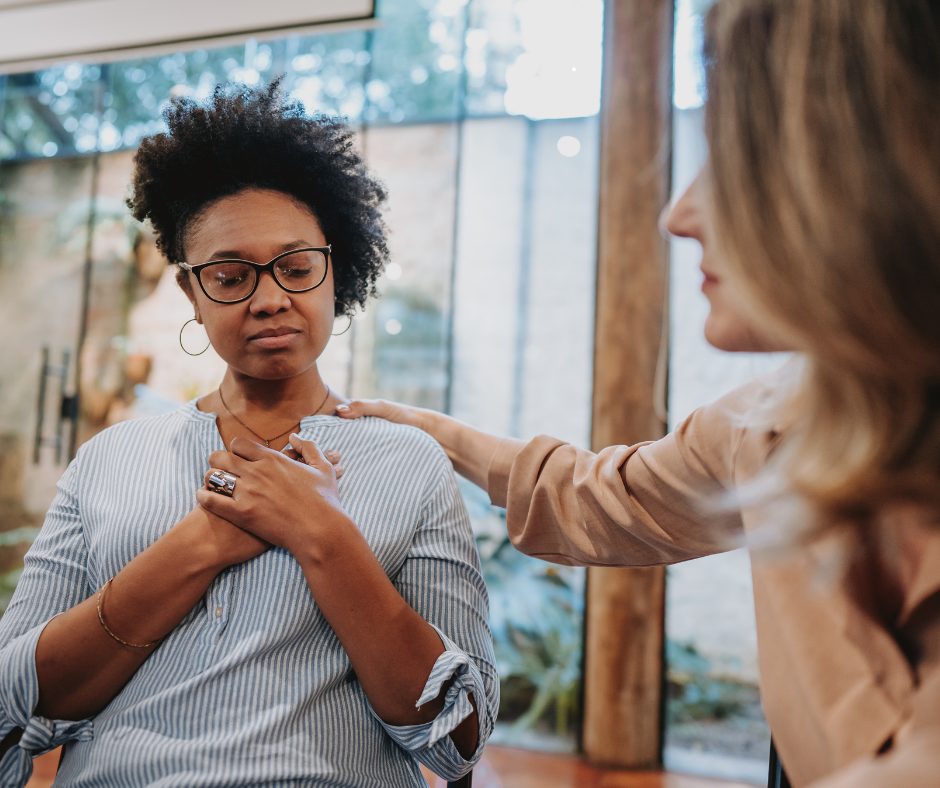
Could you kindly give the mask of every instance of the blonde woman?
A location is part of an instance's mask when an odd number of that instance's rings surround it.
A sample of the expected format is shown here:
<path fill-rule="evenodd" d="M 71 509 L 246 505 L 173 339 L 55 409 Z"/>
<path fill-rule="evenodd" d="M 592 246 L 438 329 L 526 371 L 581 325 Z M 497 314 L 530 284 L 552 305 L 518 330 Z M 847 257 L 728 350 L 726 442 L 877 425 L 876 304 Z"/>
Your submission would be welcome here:
<path fill-rule="evenodd" d="M 638 566 L 673 563 L 725 550 L 743 536 L 752 546 L 763 704 L 792 786 L 940 786 L 940 123 L 940 5 L 922 0 L 721 0 L 708 17 L 710 164 L 665 219 L 671 234 L 698 239 L 703 248 L 703 289 L 711 304 L 705 337 L 722 350 L 798 350 L 794 363 L 695 412 L 669 436 L 657 442 L 608 448 L 596 455 L 543 435 L 527 443 L 487 435 L 442 415 L 380 401 L 351 403 L 336 410 L 347 417 L 375 415 L 425 428 L 442 444 L 459 472 L 488 491 L 494 504 L 506 506 L 508 533 L 519 550 L 558 563 Z M 739 506 L 726 506 L 734 490 Z"/>

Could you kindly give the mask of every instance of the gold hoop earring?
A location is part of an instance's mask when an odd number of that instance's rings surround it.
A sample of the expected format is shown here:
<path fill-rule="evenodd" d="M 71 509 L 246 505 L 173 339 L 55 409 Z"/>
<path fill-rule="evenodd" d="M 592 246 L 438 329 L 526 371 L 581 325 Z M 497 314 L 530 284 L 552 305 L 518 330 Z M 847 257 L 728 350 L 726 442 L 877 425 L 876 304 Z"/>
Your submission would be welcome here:
<path fill-rule="evenodd" d="M 349 321 L 346 328 L 342 331 L 338 333 L 331 333 L 331 336 L 340 336 L 346 333 L 350 330 L 352 323 L 353 319 L 353 315 L 348 315 Z M 344 310 L 348 308 L 345 302 L 336 300 L 336 303 L 341 304 L 344 308 Z"/>
<path fill-rule="evenodd" d="M 189 323 L 196 321 L 195 317 L 184 323 L 180 331 L 179 338 L 179 343 L 182 350 L 186 353 L 191 356 L 199 356 L 206 352 L 211 344 L 211 341 L 204 349 L 198 353 L 192 353 L 183 346 L 182 335 L 185 328 Z"/>

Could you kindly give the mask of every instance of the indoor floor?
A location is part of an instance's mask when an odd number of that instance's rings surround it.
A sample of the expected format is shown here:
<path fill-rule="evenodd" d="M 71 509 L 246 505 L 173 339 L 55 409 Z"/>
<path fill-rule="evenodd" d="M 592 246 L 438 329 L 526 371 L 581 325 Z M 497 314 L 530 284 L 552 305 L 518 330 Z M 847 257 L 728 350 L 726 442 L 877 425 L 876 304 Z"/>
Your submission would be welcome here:
<path fill-rule="evenodd" d="M 484 757 L 474 772 L 473 788 L 754 788 L 747 784 L 712 780 L 673 773 L 647 772 L 621 772 L 601 771 L 569 756 L 552 755 L 491 745 L 487 747 Z M 49 788 L 53 783 L 59 754 L 58 749 L 34 760 L 34 774 L 26 788 Z M 445 782 L 425 771 L 431 788 L 444 788 Z"/>

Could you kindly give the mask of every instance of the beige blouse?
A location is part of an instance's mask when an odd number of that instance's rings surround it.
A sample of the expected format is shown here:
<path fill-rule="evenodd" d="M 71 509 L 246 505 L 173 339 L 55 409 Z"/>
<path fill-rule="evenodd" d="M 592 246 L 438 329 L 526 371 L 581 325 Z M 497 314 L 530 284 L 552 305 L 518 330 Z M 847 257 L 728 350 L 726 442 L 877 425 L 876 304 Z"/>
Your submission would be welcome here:
<path fill-rule="evenodd" d="M 671 434 L 659 441 L 631 446 L 611 446 L 596 455 L 543 435 L 526 444 L 507 438 L 491 460 L 488 483 L 493 504 L 506 507 L 509 536 L 518 550 L 554 563 L 601 566 L 643 566 L 676 563 L 749 544 L 751 553 L 763 705 L 782 761 L 794 788 L 809 785 L 863 758 L 862 769 L 878 770 L 877 786 L 940 786 L 940 726 L 940 657 L 940 527 L 924 513 L 909 506 L 886 512 L 877 530 L 884 542 L 882 551 L 859 551 L 850 571 L 840 571 L 823 543 L 809 548 L 756 548 L 765 541 L 770 513 L 756 505 L 728 506 L 729 492 L 754 479 L 778 441 L 779 429 L 758 425 L 782 382 L 780 371 L 757 380 L 696 411 Z M 900 760 L 902 769 L 919 769 L 924 781 L 889 777 Z M 932 708 L 913 714 L 919 696 L 926 698 L 930 681 L 936 686 Z M 869 785 L 855 769 L 851 786 Z M 872 553 L 889 556 L 875 566 L 866 556 Z M 937 736 L 925 750 L 924 736 Z M 833 782 L 832 787 L 847 788 L 851 783 Z"/>

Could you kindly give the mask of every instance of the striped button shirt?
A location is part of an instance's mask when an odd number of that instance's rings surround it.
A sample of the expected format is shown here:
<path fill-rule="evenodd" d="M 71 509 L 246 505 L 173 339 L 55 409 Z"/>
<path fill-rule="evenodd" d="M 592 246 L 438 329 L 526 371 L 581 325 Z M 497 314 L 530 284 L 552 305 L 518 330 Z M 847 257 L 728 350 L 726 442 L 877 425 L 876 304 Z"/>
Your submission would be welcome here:
<path fill-rule="evenodd" d="M 498 705 L 498 685 L 488 621 L 488 602 L 467 514 L 448 459 L 434 440 L 418 430 L 373 419 L 349 421 L 330 416 L 308 417 L 302 422 L 301 437 L 342 452 L 345 473 L 338 483 L 342 501 L 400 594 L 439 634 L 447 651 L 436 661 L 419 703 L 437 696 L 444 682 L 456 676 L 439 717 L 423 726 L 388 726 L 374 714 L 340 643 L 314 601 L 299 564 L 284 549 L 274 549 L 217 575 L 204 597 L 147 660 L 121 692 L 94 719 L 71 722 L 48 720 L 33 713 L 39 697 L 34 648 L 48 619 L 86 599 L 192 509 L 212 451 L 224 449 L 213 414 L 200 412 L 193 401 L 171 414 L 117 424 L 85 444 L 63 476 L 41 532 L 25 559 L 25 568 L 11 604 L 0 622 L 0 739 L 16 726 L 25 730 L 21 740 L 0 762 L 0 785 L 23 785 L 30 775 L 32 754 L 69 742 L 56 785 L 128 788 L 135 786 L 424 786 L 418 761 L 450 780 L 466 772 L 479 756 L 493 726 Z M 479 718 L 480 746 L 469 762 L 460 756 L 448 735 L 471 711 L 467 693 L 473 693 Z"/>

